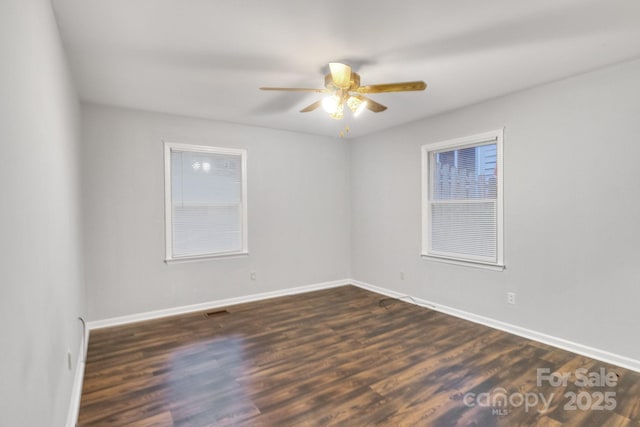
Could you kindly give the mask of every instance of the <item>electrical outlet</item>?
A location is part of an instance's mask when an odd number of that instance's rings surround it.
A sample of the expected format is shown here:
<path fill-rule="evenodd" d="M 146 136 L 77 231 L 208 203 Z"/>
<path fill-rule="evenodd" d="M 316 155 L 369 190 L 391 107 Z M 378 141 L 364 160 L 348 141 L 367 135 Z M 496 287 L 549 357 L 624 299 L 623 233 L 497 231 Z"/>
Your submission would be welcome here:
<path fill-rule="evenodd" d="M 67 352 L 67 362 L 68 370 L 72 370 L 72 355 L 70 349 L 68 349 Z"/>
<path fill-rule="evenodd" d="M 255 272 L 251 272 L 250 275 L 250 279 L 254 281 L 256 280 L 256 274 Z"/>
<path fill-rule="evenodd" d="M 507 295 L 507 303 L 515 305 L 516 303 L 516 293 L 512 292 L 508 292 Z"/>
<path fill-rule="evenodd" d="M 405 274 L 404 272 L 400 272 L 400 278 L 401 280 L 405 280 Z"/>

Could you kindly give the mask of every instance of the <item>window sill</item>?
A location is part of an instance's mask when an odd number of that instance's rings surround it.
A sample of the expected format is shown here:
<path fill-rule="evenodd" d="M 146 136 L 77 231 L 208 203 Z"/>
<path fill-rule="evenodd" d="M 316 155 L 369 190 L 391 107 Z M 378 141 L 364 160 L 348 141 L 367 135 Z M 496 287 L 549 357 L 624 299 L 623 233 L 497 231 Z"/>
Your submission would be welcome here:
<path fill-rule="evenodd" d="M 474 261 L 470 261 L 448 258 L 431 255 L 421 254 L 421 257 L 428 260 L 438 262 L 449 264 L 469 267 L 494 271 L 502 271 L 506 269 L 506 266 L 502 265 L 486 263 Z"/>
<path fill-rule="evenodd" d="M 209 255 L 197 256 L 186 257 L 176 258 L 169 258 L 164 260 L 165 264 L 185 263 L 202 261 L 211 260 L 222 259 L 226 259 L 241 258 L 248 257 L 249 253 L 247 252 L 236 252 L 232 253 L 214 254 Z"/>

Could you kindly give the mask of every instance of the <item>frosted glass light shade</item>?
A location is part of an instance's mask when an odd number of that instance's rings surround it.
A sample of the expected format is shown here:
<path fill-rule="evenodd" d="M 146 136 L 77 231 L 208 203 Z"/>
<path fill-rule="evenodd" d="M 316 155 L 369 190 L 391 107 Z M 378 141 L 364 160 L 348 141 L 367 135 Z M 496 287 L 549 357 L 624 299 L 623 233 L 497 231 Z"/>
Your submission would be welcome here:
<path fill-rule="evenodd" d="M 355 96 L 350 96 L 348 100 L 347 99 L 347 104 L 356 117 L 365 109 L 367 105 L 367 101 L 364 101 L 360 98 Z"/>
<path fill-rule="evenodd" d="M 340 98 L 336 95 L 330 95 L 332 96 L 325 97 L 322 101 L 322 106 L 325 111 L 330 114 L 333 114 L 337 111 L 340 104 Z"/>
<path fill-rule="evenodd" d="M 342 119 L 344 116 L 344 105 L 343 103 L 339 103 L 337 106 L 336 110 L 335 112 L 330 114 L 330 117 L 336 119 Z"/>

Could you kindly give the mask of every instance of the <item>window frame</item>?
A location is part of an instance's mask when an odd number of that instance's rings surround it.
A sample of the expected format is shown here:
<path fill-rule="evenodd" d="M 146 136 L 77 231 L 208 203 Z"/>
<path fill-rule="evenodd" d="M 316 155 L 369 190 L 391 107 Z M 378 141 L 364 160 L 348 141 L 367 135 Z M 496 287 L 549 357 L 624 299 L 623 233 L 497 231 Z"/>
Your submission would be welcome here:
<path fill-rule="evenodd" d="M 167 141 L 163 141 L 164 149 L 164 172 L 165 178 L 164 182 L 165 198 L 165 263 L 197 261 L 201 260 L 232 257 L 248 255 L 247 210 L 247 150 L 238 148 L 217 147 L 205 145 L 199 145 L 178 143 Z M 173 221 L 172 198 L 171 152 L 190 152 L 210 154 L 232 155 L 240 157 L 241 171 L 241 189 L 242 193 L 241 200 L 241 218 L 242 246 L 240 250 L 197 255 L 177 256 L 173 256 Z"/>
<path fill-rule="evenodd" d="M 503 181 L 504 172 L 503 151 L 503 138 L 504 128 L 496 130 L 422 145 L 421 150 L 421 161 L 422 185 L 421 189 L 422 209 L 422 236 L 421 257 L 427 259 L 446 263 L 501 271 L 505 269 L 504 258 L 504 204 Z M 432 180 L 431 176 L 433 168 L 431 154 L 435 152 L 451 151 L 484 145 L 488 143 L 496 143 L 496 167 L 498 171 L 496 178 L 496 256 L 493 260 L 483 260 L 458 254 L 444 253 L 431 250 L 431 212 L 430 205 L 432 190 Z"/>

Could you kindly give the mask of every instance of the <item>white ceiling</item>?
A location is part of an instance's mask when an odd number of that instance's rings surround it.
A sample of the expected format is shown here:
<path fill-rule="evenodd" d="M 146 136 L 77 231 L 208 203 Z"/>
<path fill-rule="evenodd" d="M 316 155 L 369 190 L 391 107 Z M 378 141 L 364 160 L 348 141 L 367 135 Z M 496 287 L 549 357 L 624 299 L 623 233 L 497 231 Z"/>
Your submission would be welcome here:
<path fill-rule="evenodd" d="M 480 101 L 612 64 L 640 57 L 640 0 L 458 0 L 454 1 L 416 0 L 396 1 L 338 0 L 52 0 L 81 99 L 91 102 L 333 136 L 348 124 L 352 138 Z M 429 85 L 425 92 L 415 92 L 371 95 L 390 109 L 377 114 L 367 111 L 356 119 L 333 120 L 321 109 L 304 114 L 297 111 L 319 98 L 319 94 L 264 92 L 257 89 L 261 86 L 322 87 L 329 60 L 349 63 L 362 76 L 362 85 L 423 79 Z"/>

